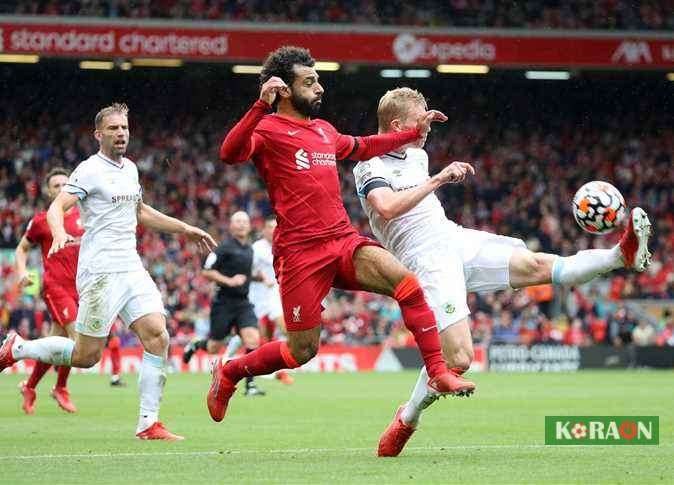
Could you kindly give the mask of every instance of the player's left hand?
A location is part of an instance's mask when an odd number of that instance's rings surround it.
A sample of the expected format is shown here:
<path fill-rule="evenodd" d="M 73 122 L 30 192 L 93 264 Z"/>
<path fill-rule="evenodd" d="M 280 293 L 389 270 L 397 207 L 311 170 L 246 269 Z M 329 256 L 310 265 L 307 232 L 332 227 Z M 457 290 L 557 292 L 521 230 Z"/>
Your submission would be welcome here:
<path fill-rule="evenodd" d="M 206 232 L 196 227 L 187 224 L 184 234 L 191 242 L 196 242 L 198 246 L 200 251 L 205 254 L 210 252 L 216 248 L 217 244 L 213 238 Z"/>
<path fill-rule="evenodd" d="M 435 110 L 429 110 L 420 118 L 417 124 L 417 128 L 420 134 L 420 137 L 425 137 L 430 131 L 430 126 L 432 122 L 444 122 L 448 120 L 447 116 L 443 113 L 439 111 Z"/>
<path fill-rule="evenodd" d="M 475 175 L 475 170 L 473 166 L 468 163 L 455 161 L 450 164 L 446 169 L 448 172 L 448 183 L 458 183 L 463 182 L 468 174 Z"/>

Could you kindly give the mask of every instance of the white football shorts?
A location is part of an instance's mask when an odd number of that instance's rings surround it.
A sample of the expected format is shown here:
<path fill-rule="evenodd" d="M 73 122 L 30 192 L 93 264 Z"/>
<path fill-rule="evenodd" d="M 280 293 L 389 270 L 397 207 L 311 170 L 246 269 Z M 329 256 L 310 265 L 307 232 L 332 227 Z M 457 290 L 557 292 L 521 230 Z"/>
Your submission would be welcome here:
<path fill-rule="evenodd" d="M 467 317 L 470 313 L 467 303 L 467 292 L 492 292 L 510 288 L 509 265 L 513 251 L 517 248 L 527 249 L 525 243 L 519 239 L 456 226 L 449 239 L 438 243 L 434 250 L 421 252 L 407 258 L 401 258 L 404 264 L 417 275 L 429 304 L 436 317 L 439 332 Z"/>
<path fill-rule="evenodd" d="M 275 320 L 283 315 L 282 303 L 278 286 L 273 286 L 275 287 L 265 289 L 264 291 L 256 293 L 255 297 L 251 299 L 256 317 L 259 321 L 266 316 L 270 320 Z"/>
<path fill-rule="evenodd" d="M 160 292 L 149 274 L 145 269 L 135 271 L 112 273 L 91 273 L 84 271 L 77 279 L 77 288 L 79 295 L 79 306 L 76 325 L 76 330 L 81 334 L 94 337 L 106 337 L 118 315 L 127 328 L 140 317 L 153 313 L 159 313 L 166 314 L 162 301 Z"/>

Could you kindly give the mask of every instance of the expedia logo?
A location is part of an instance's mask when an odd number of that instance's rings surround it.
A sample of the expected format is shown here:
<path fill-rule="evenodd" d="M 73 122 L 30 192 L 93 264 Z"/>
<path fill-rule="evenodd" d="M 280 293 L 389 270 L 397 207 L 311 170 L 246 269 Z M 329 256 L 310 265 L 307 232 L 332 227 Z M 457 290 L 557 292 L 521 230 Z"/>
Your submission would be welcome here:
<path fill-rule="evenodd" d="M 437 42 L 432 39 L 420 37 L 407 33 L 398 35 L 394 40 L 392 47 L 395 57 L 402 63 L 410 63 L 420 60 L 451 61 L 493 61 L 496 57 L 496 45 L 476 39 L 452 42 Z"/>
<path fill-rule="evenodd" d="M 618 47 L 613 54 L 611 60 L 615 63 L 622 61 L 626 62 L 628 64 L 652 63 L 653 61 L 649 43 L 645 41 L 623 41 Z"/>

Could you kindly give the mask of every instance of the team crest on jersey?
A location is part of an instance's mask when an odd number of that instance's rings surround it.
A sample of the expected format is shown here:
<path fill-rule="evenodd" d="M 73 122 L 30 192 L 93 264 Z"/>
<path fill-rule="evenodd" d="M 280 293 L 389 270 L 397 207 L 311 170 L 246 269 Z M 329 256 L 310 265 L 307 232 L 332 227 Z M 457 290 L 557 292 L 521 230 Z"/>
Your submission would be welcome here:
<path fill-rule="evenodd" d="M 330 141 L 325 134 L 322 128 L 323 127 L 318 127 L 317 131 L 320 135 L 322 139 L 323 143 L 327 144 L 331 142 Z"/>
<path fill-rule="evenodd" d="M 301 322 L 301 318 L 300 313 L 301 309 L 301 305 L 297 305 L 299 306 L 293 307 L 293 322 L 298 323 L 296 322 Z"/>
<path fill-rule="evenodd" d="M 444 312 L 449 315 L 453 314 L 455 311 L 455 306 L 451 303 L 446 303 L 443 307 Z"/>

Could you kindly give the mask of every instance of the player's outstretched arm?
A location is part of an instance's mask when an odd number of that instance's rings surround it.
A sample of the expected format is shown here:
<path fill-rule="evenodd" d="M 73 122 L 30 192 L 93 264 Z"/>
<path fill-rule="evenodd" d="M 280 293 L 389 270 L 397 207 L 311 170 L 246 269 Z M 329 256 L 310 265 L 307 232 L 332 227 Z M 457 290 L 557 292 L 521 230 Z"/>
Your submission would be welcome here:
<path fill-rule="evenodd" d="M 366 160 L 383 155 L 389 152 L 424 138 L 430 130 L 430 126 L 432 122 L 444 122 L 448 119 L 443 113 L 433 110 L 429 110 L 418 122 L 416 128 L 398 132 L 391 132 L 363 137 L 352 137 L 344 135 L 338 135 L 336 151 L 338 159 Z"/>
<path fill-rule="evenodd" d="M 206 232 L 177 219 L 166 215 L 146 204 L 141 202 L 138 211 L 138 222 L 147 227 L 158 231 L 172 233 L 183 234 L 190 240 L 197 243 L 201 251 L 208 253 L 215 248 L 216 243 L 212 237 Z"/>
<path fill-rule="evenodd" d="M 27 271 L 27 258 L 32 246 L 26 235 L 23 235 L 15 251 L 15 271 L 17 275 L 19 286 L 24 287 L 31 285 L 33 282 L 30 275 Z"/>
<path fill-rule="evenodd" d="M 75 241 L 74 237 L 66 233 L 64 226 L 64 213 L 75 205 L 79 199 L 77 195 L 72 194 L 62 190 L 49 207 L 46 218 L 52 235 L 53 240 L 52 245 L 48 253 L 48 257 L 65 247 L 67 244 Z"/>
<path fill-rule="evenodd" d="M 471 164 L 460 162 L 454 162 L 446 167 L 440 172 L 427 180 L 422 184 L 416 187 L 409 189 L 395 192 L 389 187 L 377 187 L 368 192 L 367 199 L 372 206 L 384 219 L 389 220 L 404 214 L 412 209 L 424 199 L 428 195 L 444 184 L 449 183 L 458 183 L 464 181 L 467 174 L 475 174 L 475 171 Z"/>
<path fill-rule="evenodd" d="M 259 122 L 270 109 L 272 104 L 276 98 L 278 92 L 287 88 L 286 84 L 278 77 L 272 77 L 262 85 L 259 98 L 244 116 L 229 132 L 222 143 L 220 149 L 220 159 L 226 163 L 241 163 L 251 159 L 255 152 L 263 142 L 262 138 L 254 135 L 254 131 Z"/>

